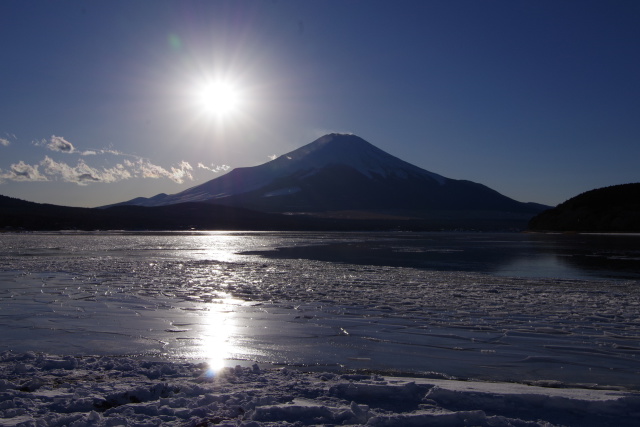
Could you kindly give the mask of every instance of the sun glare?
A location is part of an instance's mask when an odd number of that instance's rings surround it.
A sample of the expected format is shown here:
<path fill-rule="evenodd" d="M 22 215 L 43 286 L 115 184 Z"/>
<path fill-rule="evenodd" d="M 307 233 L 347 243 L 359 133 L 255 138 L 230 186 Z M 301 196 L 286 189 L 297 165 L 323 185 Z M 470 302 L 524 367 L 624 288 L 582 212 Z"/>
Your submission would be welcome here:
<path fill-rule="evenodd" d="M 218 294 L 219 299 L 212 301 L 209 305 L 207 314 L 202 323 L 203 328 L 201 339 L 202 345 L 200 358 L 207 360 L 208 368 L 208 375 L 215 376 L 220 370 L 226 366 L 227 359 L 232 358 L 237 350 L 234 343 L 238 333 L 236 329 L 235 306 L 240 305 L 242 301 L 234 299 L 228 294 L 222 292 Z"/>
<path fill-rule="evenodd" d="M 226 82 L 216 82 L 207 84 L 199 90 L 198 99 L 200 104 L 204 111 L 210 114 L 218 116 L 224 116 L 235 112 L 239 106 L 240 102 L 240 97 L 238 89 L 231 84 Z"/>

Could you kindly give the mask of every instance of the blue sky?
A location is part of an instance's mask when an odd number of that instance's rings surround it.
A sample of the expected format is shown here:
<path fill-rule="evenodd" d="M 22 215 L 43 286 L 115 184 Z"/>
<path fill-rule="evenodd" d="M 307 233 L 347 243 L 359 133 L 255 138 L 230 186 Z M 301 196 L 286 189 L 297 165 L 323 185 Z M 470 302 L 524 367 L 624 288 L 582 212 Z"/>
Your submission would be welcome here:
<path fill-rule="evenodd" d="M 0 2 L 0 194 L 40 202 L 79 206 L 97 206 L 160 193 L 174 193 L 215 178 L 230 168 L 254 166 L 310 142 L 327 132 L 352 132 L 393 155 L 446 177 L 479 182 L 517 200 L 555 205 L 582 192 L 604 186 L 640 181 L 640 1 L 477 0 L 405 1 L 348 0 L 186 1 L 6 1 Z M 237 105 L 225 114 L 210 111 L 200 98 L 212 81 L 233 86 Z"/>

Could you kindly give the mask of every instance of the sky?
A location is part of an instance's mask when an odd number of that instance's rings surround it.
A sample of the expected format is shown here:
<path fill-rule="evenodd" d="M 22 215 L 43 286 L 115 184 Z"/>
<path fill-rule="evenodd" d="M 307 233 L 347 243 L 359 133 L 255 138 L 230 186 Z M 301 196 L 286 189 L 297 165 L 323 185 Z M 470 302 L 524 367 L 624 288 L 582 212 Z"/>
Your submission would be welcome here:
<path fill-rule="evenodd" d="M 320 0 L 210 1 L 121 0 L 67 1 L 7 0 L 0 2 L 0 194 L 41 203 L 93 207 L 161 193 L 172 194 L 213 179 L 234 168 L 259 165 L 334 131 L 353 133 L 397 157 L 445 177 L 478 182 L 519 201 L 555 205 L 587 190 L 640 180 L 640 2 L 573 0 Z"/>

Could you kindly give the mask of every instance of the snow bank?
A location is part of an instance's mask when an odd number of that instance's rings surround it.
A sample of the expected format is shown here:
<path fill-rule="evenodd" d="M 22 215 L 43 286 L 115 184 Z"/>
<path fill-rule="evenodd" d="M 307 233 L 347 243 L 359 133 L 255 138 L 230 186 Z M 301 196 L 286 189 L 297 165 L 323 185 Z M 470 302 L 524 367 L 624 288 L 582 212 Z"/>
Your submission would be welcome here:
<path fill-rule="evenodd" d="M 308 373 L 289 369 L 262 369 L 258 366 L 227 368 L 213 374 L 205 364 L 159 362 L 115 357 L 58 357 L 30 352 L 19 354 L 5 352 L 0 355 L 0 424 L 4 426 L 206 426 L 210 425 L 254 427 L 261 426 L 339 425 L 393 426 L 540 426 L 563 425 L 598 426 L 610 425 L 627 426 L 637 425 L 640 418 L 640 395 L 631 392 L 540 387 L 517 384 L 470 382 L 420 378 L 406 378 L 327 372 Z"/>

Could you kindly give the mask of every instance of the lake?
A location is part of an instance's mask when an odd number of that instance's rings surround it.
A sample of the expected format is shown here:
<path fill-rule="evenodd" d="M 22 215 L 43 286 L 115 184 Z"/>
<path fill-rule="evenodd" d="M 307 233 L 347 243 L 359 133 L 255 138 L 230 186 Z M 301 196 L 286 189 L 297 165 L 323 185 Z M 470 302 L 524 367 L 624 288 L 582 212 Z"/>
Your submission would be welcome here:
<path fill-rule="evenodd" d="M 1 350 L 81 355 L 125 355 L 151 359 L 206 360 L 212 365 L 247 363 L 300 366 L 310 369 L 355 369 L 432 376 L 525 382 L 545 381 L 640 388 L 640 235 L 554 235 L 506 233 L 306 233 L 298 232 L 90 233 L 0 233 L 0 316 Z"/>

